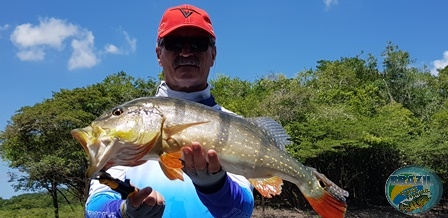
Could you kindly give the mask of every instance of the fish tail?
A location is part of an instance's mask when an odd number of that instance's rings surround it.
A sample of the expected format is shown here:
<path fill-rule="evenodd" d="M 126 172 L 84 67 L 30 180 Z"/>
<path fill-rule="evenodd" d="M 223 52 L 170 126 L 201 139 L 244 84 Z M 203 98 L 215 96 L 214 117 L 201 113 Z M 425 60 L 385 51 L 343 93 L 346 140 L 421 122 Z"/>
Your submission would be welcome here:
<path fill-rule="evenodd" d="M 341 218 L 345 216 L 347 206 L 345 201 L 345 197 L 348 197 L 348 192 L 339 187 L 326 177 L 322 174 L 318 173 L 314 168 L 310 168 L 313 172 L 317 179 L 318 180 L 314 180 L 315 184 L 311 187 L 315 187 L 310 190 L 310 186 L 306 185 L 305 186 L 301 185 L 299 187 L 307 200 L 315 211 L 323 218 Z M 319 180 L 324 186 L 323 188 L 320 184 Z"/>
<path fill-rule="evenodd" d="M 337 218 L 341 217 L 341 218 L 345 216 L 346 210 L 347 205 L 343 202 L 333 196 L 328 192 L 324 190 L 321 194 L 320 196 L 306 196 L 305 194 L 305 197 L 315 211 L 323 218 Z"/>

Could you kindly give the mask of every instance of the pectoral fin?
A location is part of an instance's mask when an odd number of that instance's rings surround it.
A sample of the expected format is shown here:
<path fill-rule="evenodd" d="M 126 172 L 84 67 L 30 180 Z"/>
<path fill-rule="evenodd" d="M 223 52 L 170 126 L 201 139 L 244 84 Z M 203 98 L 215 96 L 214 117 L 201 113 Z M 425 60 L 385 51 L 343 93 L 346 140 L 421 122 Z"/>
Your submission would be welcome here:
<path fill-rule="evenodd" d="M 176 126 L 164 127 L 162 128 L 163 134 L 162 150 L 165 152 L 170 153 L 179 151 L 182 148 L 183 144 L 177 141 L 172 136 L 180 133 L 186 129 L 196 125 L 199 125 L 210 122 L 208 121 L 204 121 L 202 122 L 190 123 L 184 124 L 174 125 Z"/>
<path fill-rule="evenodd" d="M 161 162 L 159 160 L 159 164 L 162 170 L 167 177 L 168 179 L 173 180 L 178 179 L 182 181 L 184 181 L 183 174 L 183 172 L 181 168 L 172 168 L 168 167 Z"/>
<path fill-rule="evenodd" d="M 182 151 L 177 151 L 179 152 L 169 153 L 163 153 L 160 157 L 159 163 L 163 172 L 170 180 L 179 179 L 183 181 L 183 174 L 182 167 L 183 167 L 182 163 L 180 159 L 182 155 Z"/>
<path fill-rule="evenodd" d="M 164 153 L 161 155 L 160 156 L 160 160 L 163 164 L 164 165 L 170 168 L 182 168 L 183 166 L 181 160 L 180 160 L 182 156 L 182 151 L 177 151 L 179 152 L 168 153 Z"/>
<path fill-rule="evenodd" d="M 254 187 L 262 196 L 268 198 L 272 198 L 274 194 L 275 195 L 279 195 L 281 193 L 282 189 L 283 181 L 280 177 L 274 176 L 274 177 L 259 179 L 248 179 L 249 181 Z"/>
<path fill-rule="evenodd" d="M 205 124 L 203 123 L 207 123 L 210 121 L 202 121 L 204 122 L 189 123 L 185 124 L 181 124 L 173 126 L 168 127 L 164 127 L 163 130 L 166 136 L 166 138 L 170 138 L 170 136 L 174 135 L 181 132 L 186 129 L 193 126 L 198 125 Z"/>

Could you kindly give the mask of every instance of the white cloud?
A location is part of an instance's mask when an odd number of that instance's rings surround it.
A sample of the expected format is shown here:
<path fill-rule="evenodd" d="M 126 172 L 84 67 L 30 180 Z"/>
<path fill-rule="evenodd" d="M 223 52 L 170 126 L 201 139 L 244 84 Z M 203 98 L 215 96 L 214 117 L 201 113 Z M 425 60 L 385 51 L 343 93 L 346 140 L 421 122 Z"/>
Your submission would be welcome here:
<path fill-rule="evenodd" d="M 89 68 L 94 66 L 99 63 L 99 59 L 97 57 L 94 52 L 94 38 L 93 34 L 89 31 L 88 33 L 87 31 L 87 36 L 81 39 L 73 39 L 71 45 L 73 49 L 73 51 L 72 55 L 69 60 L 68 65 L 69 70 L 71 70 L 79 68 Z"/>
<path fill-rule="evenodd" d="M 439 60 L 432 61 L 433 67 L 431 70 L 431 74 L 434 75 L 438 75 L 438 69 L 442 69 L 446 67 L 448 64 L 448 50 L 443 53 L 443 58 Z"/>
<path fill-rule="evenodd" d="M 1 32 L 8 29 L 10 27 L 8 26 L 10 25 L 6 24 L 2 26 L 0 26 L 0 39 L 2 37 Z"/>
<path fill-rule="evenodd" d="M 137 40 L 134 38 L 130 37 L 128 33 L 126 31 L 122 31 L 123 36 L 124 35 L 126 42 L 126 43 L 123 47 L 119 48 L 116 46 L 112 44 L 108 44 L 104 47 L 104 51 L 107 53 L 114 54 L 120 54 L 127 55 L 136 51 L 136 46 Z"/>
<path fill-rule="evenodd" d="M 31 49 L 26 49 L 20 50 L 17 54 L 20 60 L 29 61 L 39 61 L 43 60 L 45 56 L 45 52 L 40 48 L 29 48 Z"/>
<path fill-rule="evenodd" d="M 119 47 L 112 44 L 106 44 L 104 51 L 95 49 L 94 41 L 95 37 L 91 31 L 63 20 L 55 18 L 41 18 L 37 25 L 27 23 L 16 26 L 10 36 L 10 39 L 17 49 L 17 57 L 23 61 L 45 61 L 46 53 L 54 51 L 62 52 L 67 47 L 72 49 L 72 53 L 67 65 L 69 70 L 81 68 L 90 68 L 100 63 L 100 56 L 108 54 L 118 54 L 125 55 L 136 52 L 136 39 L 129 36 L 128 32 L 120 31 L 124 36 L 125 41 L 124 46 Z M 10 26 L 0 26 L 0 31 Z"/>
<path fill-rule="evenodd" d="M 136 50 L 136 46 L 137 40 L 134 38 L 130 37 L 128 33 L 124 31 L 123 32 L 124 36 L 125 34 L 125 38 L 128 44 L 127 43 L 130 52 L 134 53 Z"/>
<path fill-rule="evenodd" d="M 10 38 L 13 43 L 20 48 L 25 48 L 39 46 L 46 46 L 54 48 L 61 48 L 62 43 L 65 39 L 69 37 L 74 36 L 80 31 L 78 27 L 63 20 L 52 18 L 46 18 L 44 19 L 39 19 L 39 25 L 35 26 L 29 23 L 17 26 L 11 35 Z"/>
<path fill-rule="evenodd" d="M 120 49 L 114 45 L 110 44 L 107 44 L 104 49 L 106 53 L 116 54 L 120 54 Z"/>
<path fill-rule="evenodd" d="M 64 42 L 72 38 L 72 54 L 68 64 L 70 70 L 78 68 L 83 68 L 95 66 L 99 62 L 94 52 L 93 40 L 94 38 L 91 32 L 73 24 L 57 18 L 44 18 L 39 20 L 39 25 L 33 25 L 29 23 L 18 25 L 10 36 L 10 39 L 18 49 L 17 56 L 21 61 L 43 61 L 47 52 L 53 49 L 54 50 L 62 51 L 64 48 Z"/>
<path fill-rule="evenodd" d="M 324 0 L 324 2 L 326 6 L 327 10 L 328 9 L 333 5 L 335 5 L 339 3 L 338 0 Z"/>

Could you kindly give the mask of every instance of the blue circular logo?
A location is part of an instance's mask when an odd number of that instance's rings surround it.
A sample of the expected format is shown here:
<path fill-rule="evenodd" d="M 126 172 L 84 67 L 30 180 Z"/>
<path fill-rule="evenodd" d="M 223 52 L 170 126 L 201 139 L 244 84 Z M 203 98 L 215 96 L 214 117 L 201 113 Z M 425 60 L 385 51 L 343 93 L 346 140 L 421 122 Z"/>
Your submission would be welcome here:
<path fill-rule="evenodd" d="M 408 215 L 424 213 L 430 210 L 439 203 L 443 192 L 443 188 L 441 180 L 433 171 L 423 167 L 415 166 L 406 166 L 397 170 L 391 174 L 386 182 L 385 188 L 386 196 L 390 204 L 396 209 Z"/>

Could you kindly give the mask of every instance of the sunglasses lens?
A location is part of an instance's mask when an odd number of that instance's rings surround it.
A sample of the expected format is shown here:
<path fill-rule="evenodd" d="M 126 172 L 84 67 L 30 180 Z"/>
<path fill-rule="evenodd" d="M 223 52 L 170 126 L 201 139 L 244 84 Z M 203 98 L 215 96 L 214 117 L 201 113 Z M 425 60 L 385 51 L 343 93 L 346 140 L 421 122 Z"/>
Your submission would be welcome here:
<path fill-rule="evenodd" d="M 163 38 L 163 42 L 162 43 L 167 50 L 170 51 L 175 52 L 179 52 L 181 51 L 183 46 L 183 42 L 180 39 L 182 38 Z"/>
<path fill-rule="evenodd" d="M 162 39 L 164 40 L 160 43 L 169 51 L 176 52 L 180 52 L 185 44 L 188 43 L 189 46 L 192 52 L 203 52 L 207 50 L 209 45 L 211 44 L 209 38 L 207 37 L 190 37 L 186 38 L 182 37 L 167 37 Z"/>
<path fill-rule="evenodd" d="M 191 39 L 189 43 L 190 46 L 193 51 L 202 52 L 206 51 L 208 49 L 209 43 L 209 38 L 205 37 L 201 37 L 203 38 L 191 38 Z"/>

